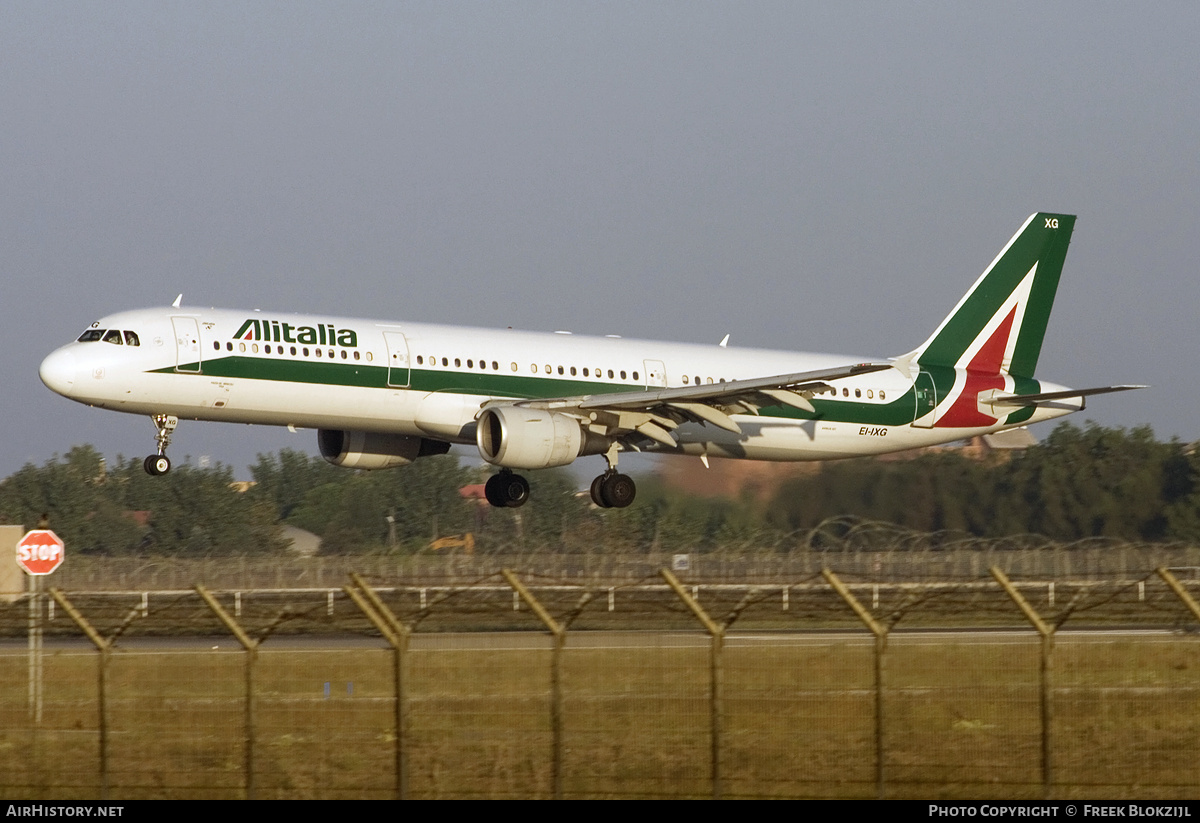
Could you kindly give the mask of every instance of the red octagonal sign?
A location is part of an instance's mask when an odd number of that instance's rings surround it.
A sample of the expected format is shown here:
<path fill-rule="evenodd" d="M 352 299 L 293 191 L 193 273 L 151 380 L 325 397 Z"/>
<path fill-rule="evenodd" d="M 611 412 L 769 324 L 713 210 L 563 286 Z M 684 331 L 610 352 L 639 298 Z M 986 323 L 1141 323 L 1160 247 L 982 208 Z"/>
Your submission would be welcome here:
<path fill-rule="evenodd" d="M 17 563 L 23 570 L 32 575 L 44 575 L 52 573 L 61 565 L 64 559 L 64 542 L 51 530 L 31 530 L 18 541 L 16 548 Z"/>

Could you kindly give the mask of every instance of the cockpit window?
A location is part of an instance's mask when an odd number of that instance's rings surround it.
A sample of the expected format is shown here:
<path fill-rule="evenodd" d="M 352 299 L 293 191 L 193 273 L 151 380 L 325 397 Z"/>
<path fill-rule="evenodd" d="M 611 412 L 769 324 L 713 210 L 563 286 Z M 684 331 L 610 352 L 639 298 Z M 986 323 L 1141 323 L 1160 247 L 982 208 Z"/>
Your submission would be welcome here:
<path fill-rule="evenodd" d="M 140 339 L 136 332 L 128 330 L 122 330 L 88 329 L 78 338 L 77 342 L 85 343 L 101 341 L 116 345 L 122 345 L 122 339 L 125 345 L 134 346 L 140 346 Z"/>

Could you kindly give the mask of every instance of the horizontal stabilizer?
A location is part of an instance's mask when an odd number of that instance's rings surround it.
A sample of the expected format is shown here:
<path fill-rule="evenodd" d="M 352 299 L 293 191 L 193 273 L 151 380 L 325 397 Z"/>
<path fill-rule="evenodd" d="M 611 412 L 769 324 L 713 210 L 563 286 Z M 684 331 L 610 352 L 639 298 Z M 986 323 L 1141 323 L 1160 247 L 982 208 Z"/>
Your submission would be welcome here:
<path fill-rule="evenodd" d="M 995 396 L 989 401 L 992 405 L 1035 406 L 1041 403 L 1080 397 L 1147 388 L 1145 385 L 1119 385 L 1114 386 L 1062 391 L 1027 395 Z"/>

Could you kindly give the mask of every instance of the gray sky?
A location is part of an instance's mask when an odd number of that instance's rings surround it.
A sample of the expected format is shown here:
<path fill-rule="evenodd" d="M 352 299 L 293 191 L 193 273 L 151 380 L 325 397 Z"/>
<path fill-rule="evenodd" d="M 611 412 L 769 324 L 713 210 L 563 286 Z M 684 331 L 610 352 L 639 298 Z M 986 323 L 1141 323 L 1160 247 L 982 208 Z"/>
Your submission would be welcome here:
<path fill-rule="evenodd" d="M 1079 215 L 1037 376 L 1072 386 L 1149 382 L 1151 390 L 1098 398 L 1074 421 L 1152 427 L 1159 436 L 1197 439 L 1195 379 L 1181 377 L 1200 341 L 1200 280 L 1195 276 L 1200 188 L 1199 5 L 1192 3 L 504 3 L 174 3 L 6 2 L 0 32 L 0 220 L 6 439 L 0 446 L 0 476 L 84 442 L 127 458 L 152 452 L 154 430 L 146 419 L 86 408 L 50 393 L 36 377 L 39 360 L 104 313 L 184 299 L 186 303 L 714 342 L 731 332 L 731 344 L 879 356 L 905 352 L 921 343 L 1029 214 L 1042 209 Z M 257 452 L 315 447 L 315 433 L 184 421 L 171 457 L 210 455 L 245 475 Z"/>

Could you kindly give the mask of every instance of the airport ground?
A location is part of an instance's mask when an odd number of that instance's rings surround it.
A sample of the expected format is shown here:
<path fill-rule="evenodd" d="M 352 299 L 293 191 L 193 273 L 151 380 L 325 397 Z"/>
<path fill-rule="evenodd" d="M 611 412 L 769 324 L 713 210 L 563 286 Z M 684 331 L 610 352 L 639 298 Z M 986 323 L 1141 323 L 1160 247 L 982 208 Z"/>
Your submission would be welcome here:
<path fill-rule="evenodd" d="M 729 631 L 718 648 L 702 629 L 656 630 L 656 613 L 675 626 L 665 600 L 641 602 L 642 631 L 568 630 L 557 654 L 553 637 L 525 610 L 523 631 L 416 631 L 403 654 L 399 702 L 395 649 L 367 633 L 271 634 L 250 654 L 226 632 L 167 637 L 134 630 L 104 655 L 79 635 L 46 638 L 41 659 L 40 718 L 31 714 L 28 648 L 18 635 L 0 644 L 0 791 L 8 798 L 388 798 L 685 797 L 1132 798 L 1189 798 L 1200 792 L 1194 757 L 1200 735 L 1200 635 L 1168 625 L 1157 590 L 1141 606 L 1148 619 L 1137 627 L 1061 629 L 1048 646 L 1009 612 L 1008 629 L 891 630 L 882 646 L 853 618 L 837 629 Z M 511 609 L 511 597 L 459 602 L 478 621 Z M 246 607 L 241 621 L 261 633 L 266 615 Z"/>

